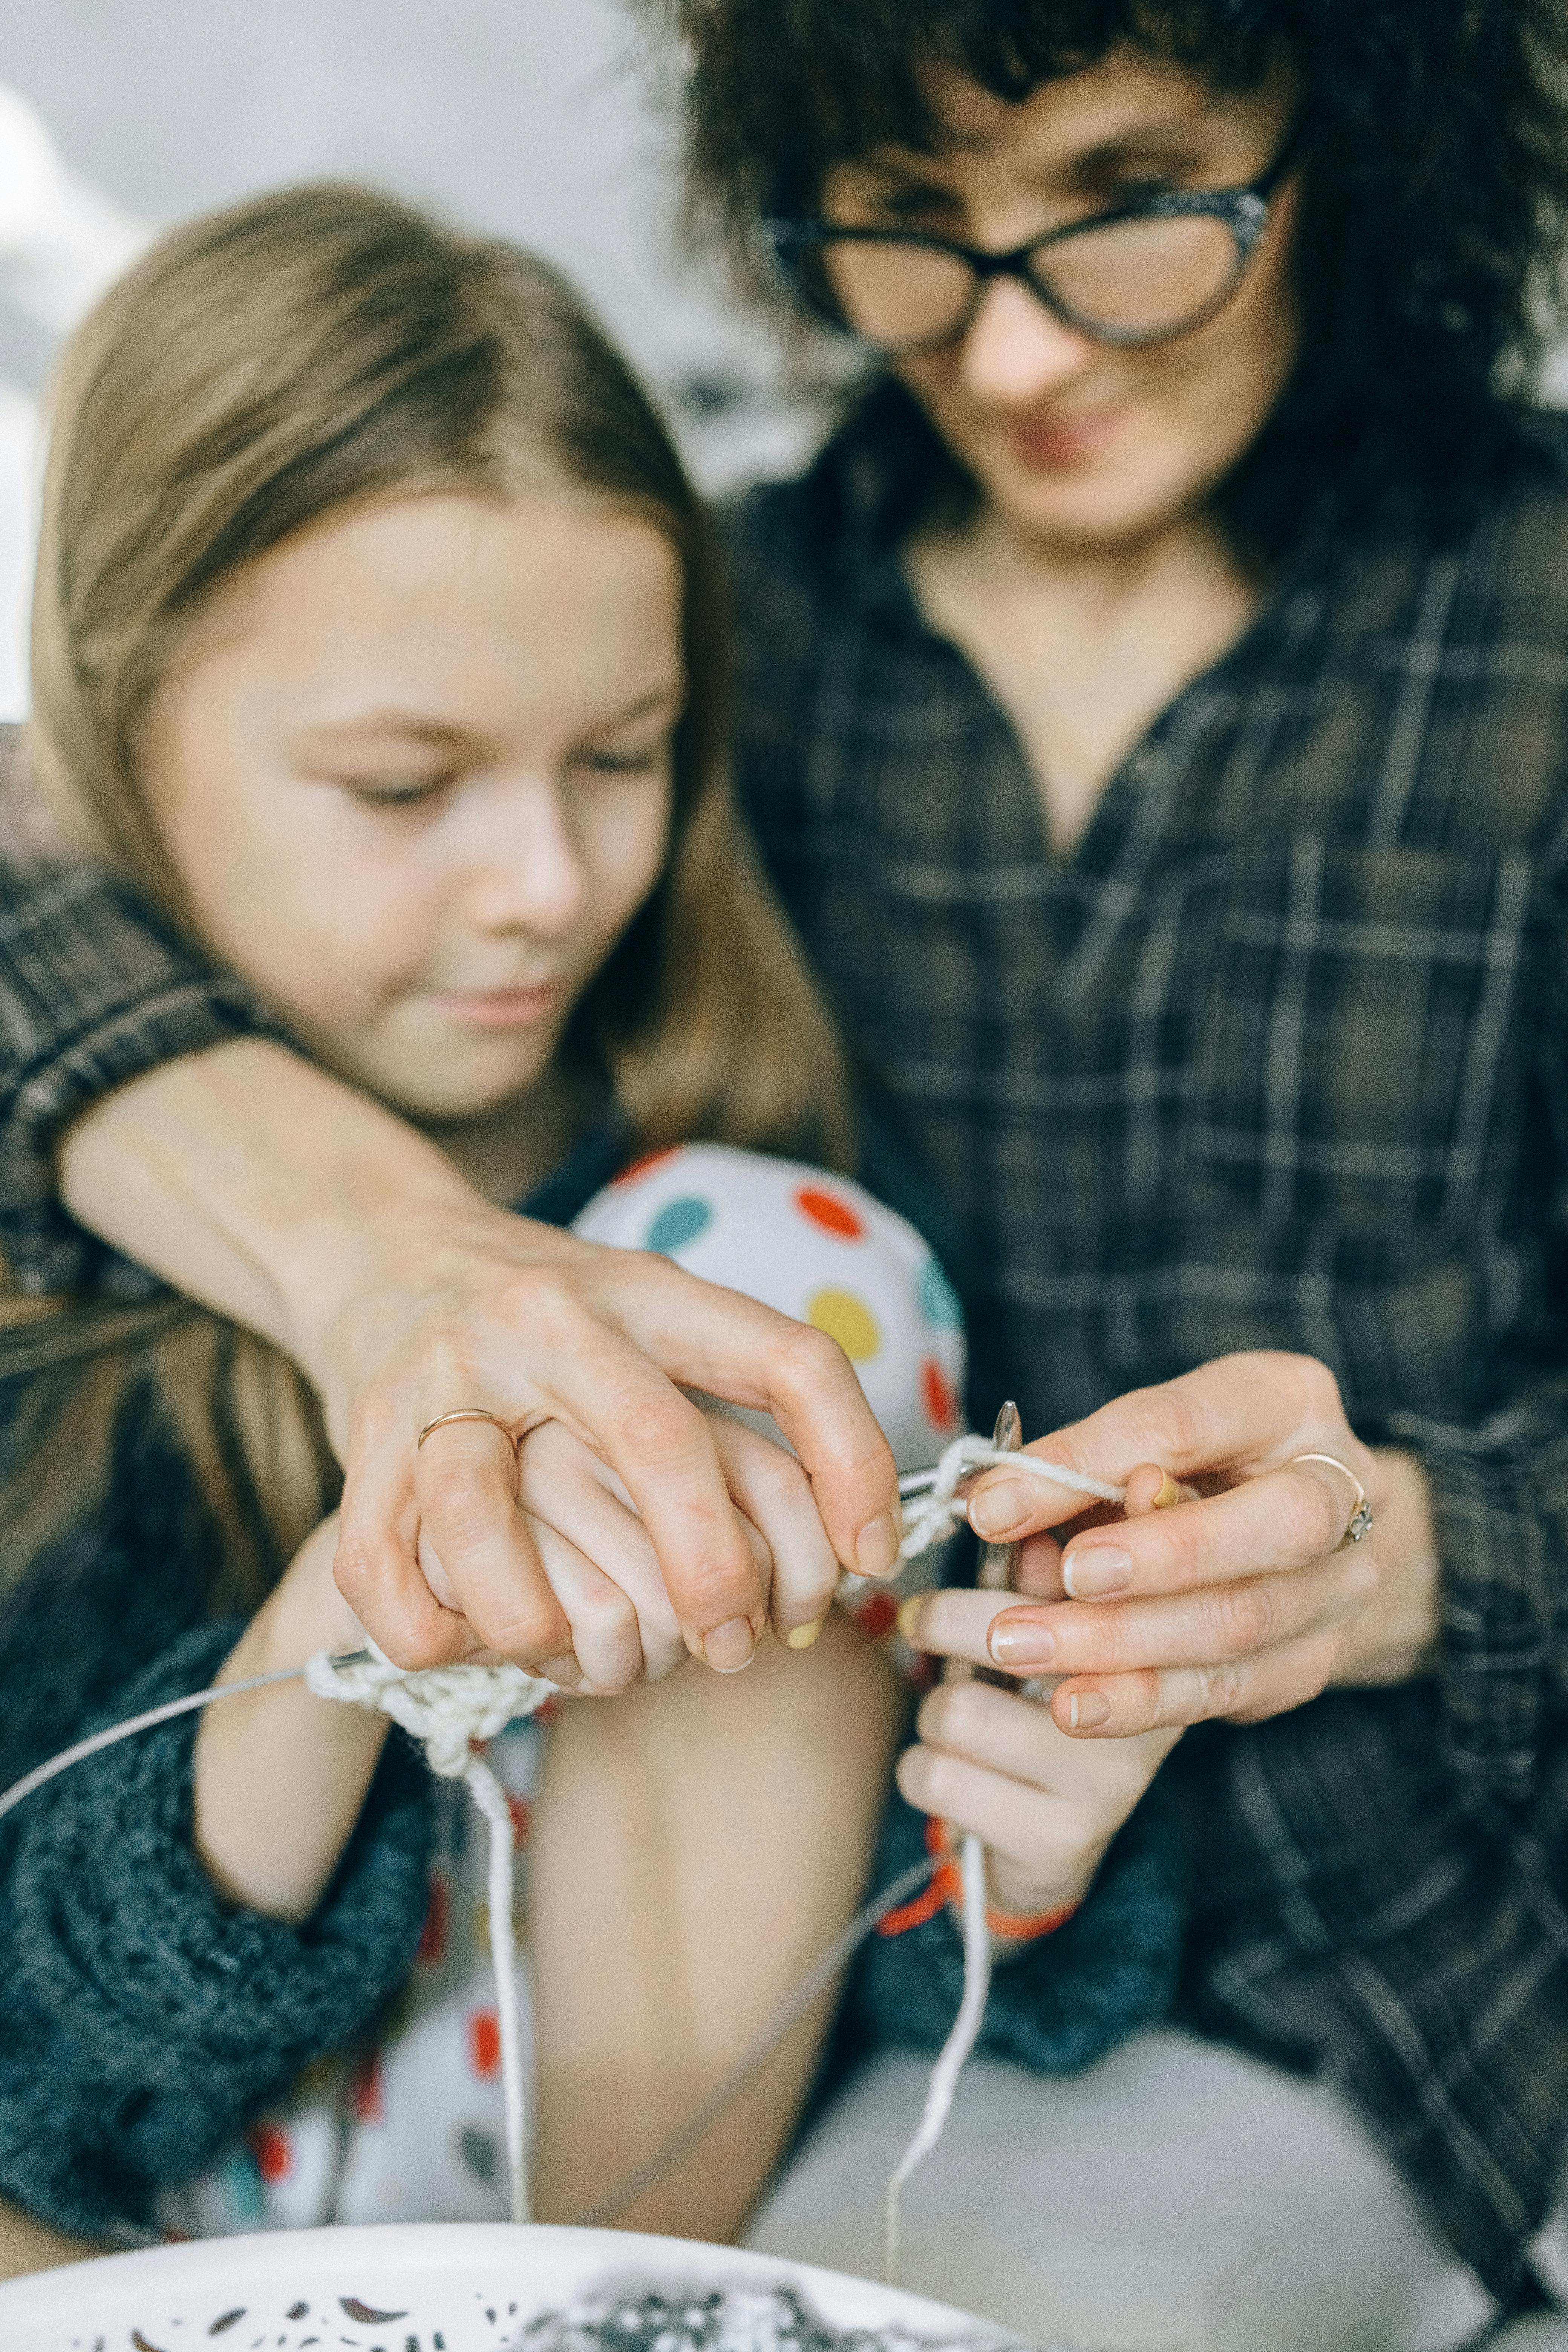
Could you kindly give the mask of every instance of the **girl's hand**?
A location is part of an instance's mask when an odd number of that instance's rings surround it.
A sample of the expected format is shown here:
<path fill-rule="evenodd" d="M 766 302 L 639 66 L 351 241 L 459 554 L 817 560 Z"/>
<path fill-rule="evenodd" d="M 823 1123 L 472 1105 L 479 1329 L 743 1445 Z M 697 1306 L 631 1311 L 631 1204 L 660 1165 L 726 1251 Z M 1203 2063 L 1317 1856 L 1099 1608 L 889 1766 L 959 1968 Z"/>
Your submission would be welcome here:
<path fill-rule="evenodd" d="M 987 1848 L 992 1897 L 1002 1908 L 1026 1916 L 1077 1906 L 1088 1892 L 1111 1840 L 1131 1813 L 1181 1732 L 1168 1727 L 1107 1743 L 1079 1744 L 1059 1728 L 1044 1699 L 972 1679 L 942 1683 L 925 1696 L 917 1717 L 919 1743 L 900 1758 L 895 1779 L 907 1801 L 960 1829 L 978 1832 Z M 1014 1605 L 1005 1593 L 953 1591 L 932 1592 L 900 1620 L 909 1639 L 923 1650 L 986 1665 L 986 1630 Z"/>
<path fill-rule="evenodd" d="M 1350 1430 L 1332 1373 L 1310 1358 L 1260 1351 L 1224 1357 L 1173 1381 L 1122 1396 L 1080 1423 L 1026 1449 L 1129 1486 L 1127 1520 L 1092 1525 L 1064 1543 L 1043 1532 L 1085 1512 L 1083 1498 L 996 1469 L 977 1482 L 968 1500 L 972 1523 L 990 1540 L 1026 1536 L 1017 1586 L 1043 1606 L 1009 1606 L 983 1624 L 973 1605 L 993 1596 L 949 1593 L 943 1604 L 971 1611 L 958 1654 L 979 1654 L 1012 1674 L 1058 1676 L 1051 1712 L 1064 1733 L 1124 1737 L 1215 1717 L 1254 1721 L 1305 1703 L 1333 1681 L 1398 1680 L 1423 1668 L 1438 1631 L 1436 1561 L 1424 1478 L 1410 1456 L 1373 1454 Z M 1373 1505 L 1375 1530 L 1361 1543 L 1340 1549 L 1356 1503 L 1353 1477 Z M 945 1614 L 936 1622 L 956 1642 L 962 1630 Z M 1350 1474 L 1299 1456 L 1328 1454 Z"/>
<path fill-rule="evenodd" d="M 519 1504 L 552 1591 L 568 1620 L 575 1659 L 582 1672 L 579 1695 L 607 1696 L 640 1680 L 660 1680 L 688 1655 L 650 1537 L 622 1483 L 591 1449 L 557 1422 L 548 1422 L 524 1437 L 519 1448 Z M 771 1589 L 773 1630 L 788 1647 L 810 1646 L 831 1603 L 840 1570 L 817 1514 L 806 1473 L 790 1454 L 750 1428 L 705 1412 L 708 1432 L 760 1570 Z"/>
<path fill-rule="evenodd" d="M 301 1681 L 289 1681 L 224 1701 L 205 1710 L 195 1747 L 195 1848 L 221 1899 L 292 1924 L 305 1921 L 320 1902 L 359 1816 L 389 1726 L 386 1717 L 314 1696 Z M 321 1648 L 340 1651 L 361 1646 L 363 1631 L 334 1586 L 331 1566 L 339 1532 L 334 1516 L 317 1526 L 216 1677 L 220 1685 L 301 1665 Z"/>

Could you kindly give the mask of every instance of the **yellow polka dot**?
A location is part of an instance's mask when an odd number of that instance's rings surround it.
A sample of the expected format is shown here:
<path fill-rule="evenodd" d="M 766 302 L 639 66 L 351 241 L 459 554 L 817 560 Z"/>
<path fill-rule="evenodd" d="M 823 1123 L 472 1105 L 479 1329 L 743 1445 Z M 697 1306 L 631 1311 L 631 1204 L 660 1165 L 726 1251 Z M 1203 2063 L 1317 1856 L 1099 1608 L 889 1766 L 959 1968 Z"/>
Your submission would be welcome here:
<path fill-rule="evenodd" d="M 828 1288 L 816 1293 L 808 1305 L 806 1318 L 811 1325 L 833 1338 L 853 1361 L 864 1361 L 875 1357 L 880 1347 L 880 1333 L 872 1313 L 859 1298 L 842 1289 Z"/>

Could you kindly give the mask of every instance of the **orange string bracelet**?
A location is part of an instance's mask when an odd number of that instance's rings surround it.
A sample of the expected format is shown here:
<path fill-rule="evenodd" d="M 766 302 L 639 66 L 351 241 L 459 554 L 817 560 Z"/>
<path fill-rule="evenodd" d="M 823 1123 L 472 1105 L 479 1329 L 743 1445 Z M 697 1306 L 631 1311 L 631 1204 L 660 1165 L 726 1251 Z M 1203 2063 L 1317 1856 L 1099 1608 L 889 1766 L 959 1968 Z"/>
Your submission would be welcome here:
<path fill-rule="evenodd" d="M 932 1815 L 926 1820 L 925 1843 L 928 1853 L 944 1857 L 921 1893 L 910 1902 L 887 1914 L 876 1931 L 882 1937 L 896 1937 L 922 1925 L 962 1898 L 962 1884 L 946 1822 Z M 1080 1906 L 1074 1903 L 1050 1911 L 1024 1916 L 987 1906 L 986 1923 L 990 1932 L 1006 1941 L 1021 1942 L 1042 1937 L 1063 1926 Z"/>

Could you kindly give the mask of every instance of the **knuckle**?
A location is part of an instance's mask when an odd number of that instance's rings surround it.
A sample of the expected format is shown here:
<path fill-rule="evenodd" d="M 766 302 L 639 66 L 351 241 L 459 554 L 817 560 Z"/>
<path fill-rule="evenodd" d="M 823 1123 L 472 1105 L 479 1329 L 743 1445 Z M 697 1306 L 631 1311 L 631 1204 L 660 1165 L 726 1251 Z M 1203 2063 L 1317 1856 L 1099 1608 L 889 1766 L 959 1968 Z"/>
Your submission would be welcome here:
<path fill-rule="evenodd" d="M 345 1537 L 340 1539 L 333 1559 L 333 1579 L 341 1594 L 352 1603 L 376 1591 L 385 1580 L 386 1559 L 380 1547 L 371 1545 L 361 1539 Z"/>
<path fill-rule="evenodd" d="M 981 1738 L 986 1714 L 986 1685 L 969 1680 L 945 1686 L 942 1694 L 944 1702 L 940 1717 L 941 1737 L 944 1746 L 971 1750 Z"/>
<path fill-rule="evenodd" d="M 667 1383 L 642 1388 L 625 1401 L 615 1419 L 617 1433 L 629 1454 L 644 1465 L 666 1464 L 702 1453 L 709 1445 L 700 1412 L 671 1385 Z"/>
<path fill-rule="evenodd" d="M 809 1325 L 783 1318 L 770 1344 L 771 1368 L 782 1389 L 794 1393 L 809 1394 L 824 1381 L 837 1384 L 849 1361 L 837 1340 Z"/>
<path fill-rule="evenodd" d="M 559 1656 L 572 1645 L 570 1628 L 552 1595 L 541 1601 L 514 1595 L 479 1628 L 488 1644 L 516 1663 L 532 1666 Z"/>
<path fill-rule="evenodd" d="M 1178 1381 L 1144 1392 L 1147 1437 L 1152 1457 L 1162 1462 L 1191 1462 L 1201 1456 L 1204 1449 L 1203 1430 L 1200 1417 L 1189 1391 Z"/>
<path fill-rule="evenodd" d="M 1201 1581 L 1205 1549 L 1205 1524 L 1200 1514 L 1176 1512 L 1163 1517 L 1157 1530 L 1161 1549 L 1168 1575 L 1161 1580 L 1179 1589 L 1190 1588 Z"/>
<path fill-rule="evenodd" d="M 574 1600 L 573 1616 L 584 1629 L 601 1635 L 625 1636 L 636 1628 L 637 1619 L 632 1602 L 621 1589 L 605 1578 L 589 1582 Z"/>
<path fill-rule="evenodd" d="M 776 1509 L 795 1506 L 810 1497 L 809 1479 L 797 1458 L 774 1444 L 765 1443 L 749 1474 L 761 1502 Z"/>
<path fill-rule="evenodd" d="M 953 1759 L 938 1749 L 921 1750 L 925 1758 L 922 1780 L 924 1801 L 929 1810 L 942 1814 L 958 1808 L 963 1801 L 963 1776 L 961 1768 Z"/>
<path fill-rule="evenodd" d="M 1215 1646 L 1223 1659 L 1239 1658 L 1272 1645 L 1279 1632 L 1279 1604 L 1272 1587 L 1260 1580 L 1219 1588 L 1212 1598 L 1217 1633 Z"/>
<path fill-rule="evenodd" d="M 1340 1386 L 1334 1372 L 1320 1359 L 1303 1354 L 1284 1357 L 1294 1399 L 1303 1417 L 1313 1422 L 1342 1420 L 1343 1416 Z"/>
<path fill-rule="evenodd" d="M 1242 1675 L 1234 1662 L 1224 1661 L 1199 1670 L 1199 1698 L 1198 1719 L 1210 1720 L 1228 1715 L 1239 1706 L 1242 1695 Z"/>

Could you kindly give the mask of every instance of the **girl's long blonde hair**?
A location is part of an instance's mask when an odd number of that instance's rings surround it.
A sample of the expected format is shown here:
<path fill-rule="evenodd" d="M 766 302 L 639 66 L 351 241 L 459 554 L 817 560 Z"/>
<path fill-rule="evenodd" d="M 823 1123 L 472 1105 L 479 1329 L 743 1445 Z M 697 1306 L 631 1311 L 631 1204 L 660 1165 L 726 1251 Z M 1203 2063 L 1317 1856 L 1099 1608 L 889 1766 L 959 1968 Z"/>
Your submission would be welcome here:
<path fill-rule="evenodd" d="M 639 1147 L 699 1137 L 847 1160 L 850 1134 L 843 1061 L 833 1029 L 734 813 L 727 776 L 728 627 L 715 537 L 651 404 L 570 288 L 541 262 L 503 242 L 459 236 L 374 191 L 324 184 L 272 194 L 178 228 L 157 242 L 99 306 L 68 344 L 53 388 L 33 625 L 28 772 L 74 839 L 188 934 L 191 918 L 139 788 L 139 749 L 149 706 L 190 621 L 222 581 L 310 523 L 358 501 L 437 487 L 500 499 L 524 489 L 558 489 L 635 510 L 668 535 L 681 563 L 688 699 L 676 733 L 671 832 L 662 877 L 574 1012 L 562 1051 L 607 1087 Z M 335 1498 L 338 1479 L 313 1394 L 290 1363 L 254 1337 L 183 1301 L 134 1308 L 81 1297 L 49 1309 L 0 1295 L 0 1371 L 26 1383 L 0 1483 L 0 1592 L 92 1513 L 106 1492 L 129 1399 L 163 1417 L 192 1462 L 215 1535 L 213 1606 L 250 1603 Z"/>

